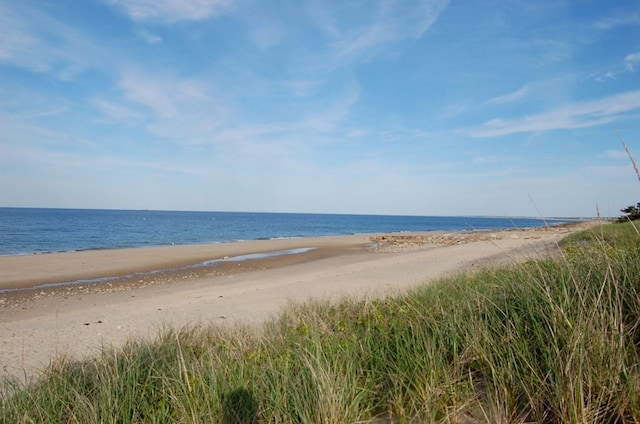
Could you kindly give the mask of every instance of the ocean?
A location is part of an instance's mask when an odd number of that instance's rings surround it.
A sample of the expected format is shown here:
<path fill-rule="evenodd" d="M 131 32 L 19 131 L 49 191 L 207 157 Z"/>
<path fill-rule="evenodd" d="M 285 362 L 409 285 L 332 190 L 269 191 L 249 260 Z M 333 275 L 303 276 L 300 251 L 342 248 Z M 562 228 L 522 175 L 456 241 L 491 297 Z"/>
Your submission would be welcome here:
<path fill-rule="evenodd" d="M 546 220 L 532 218 L 477 217 L 409 216 L 279 213 L 159 211 L 140 210 L 49 209 L 45 208 L 0 208 L 0 256 L 58 252 L 208 243 L 271 239 L 396 232 L 487 230 L 537 227 L 562 223 L 569 220 L 556 219 Z"/>

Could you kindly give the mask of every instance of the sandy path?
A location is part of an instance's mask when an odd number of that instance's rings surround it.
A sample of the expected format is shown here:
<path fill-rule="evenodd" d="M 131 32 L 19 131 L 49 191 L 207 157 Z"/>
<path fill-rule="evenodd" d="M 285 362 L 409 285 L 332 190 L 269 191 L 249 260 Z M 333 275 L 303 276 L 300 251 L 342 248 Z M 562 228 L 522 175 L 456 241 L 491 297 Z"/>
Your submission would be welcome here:
<path fill-rule="evenodd" d="M 18 286 L 63 279 L 110 274 L 145 269 L 158 269 L 159 263 L 175 265 L 197 263 L 217 255 L 227 256 L 303 247 L 319 247 L 315 252 L 241 264 L 228 264 L 239 268 L 216 273 L 162 274 L 154 276 L 152 284 L 141 280 L 131 286 L 106 289 L 104 284 L 80 288 L 60 288 L 48 291 L 28 290 L 30 296 L 22 297 L 9 293 L 0 294 L 0 363 L 5 373 L 16 376 L 32 375 L 44 367 L 57 355 L 80 357 L 96 353 L 101 346 L 121 344 L 131 337 L 151 337 L 162 325 L 180 326 L 199 323 L 261 322 L 278 311 L 290 301 L 303 301 L 311 298 L 351 296 L 376 296 L 392 290 L 400 290 L 466 268 L 500 260 L 518 260 L 545 252 L 571 230 L 565 228 L 554 230 L 531 230 L 490 238 L 471 239 L 459 244 L 430 244 L 393 246 L 385 252 L 374 252 L 365 247 L 371 242 L 369 236 L 357 236 L 271 241 L 260 243 L 233 243 L 214 246 L 216 252 L 208 251 L 206 246 L 184 247 L 180 249 L 162 248 L 154 254 L 152 248 L 130 251 L 84 252 L 80 254 L 32 256 L 33 264 L 22 257 L 0 261 L 2 272 Z"/>

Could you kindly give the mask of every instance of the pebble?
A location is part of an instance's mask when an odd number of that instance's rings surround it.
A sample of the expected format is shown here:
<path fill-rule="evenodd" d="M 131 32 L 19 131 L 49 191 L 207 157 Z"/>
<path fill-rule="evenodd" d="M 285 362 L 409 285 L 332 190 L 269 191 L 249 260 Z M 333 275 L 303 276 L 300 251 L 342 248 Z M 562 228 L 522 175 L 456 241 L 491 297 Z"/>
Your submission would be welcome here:
<path fill-rule="evenodd" d="M 540 238 L 539 235 L 535 237 L 528 233 L 535 232 L 544 232 L 551 231 L 555 229 L 559 231 L 560 228 L 548 227 L 550 228 L 522 229 L 518 229 L 494 231 L 483 231 L 464 233 L 422 234 L 391 234 L 372 236 L 370 239 L 372 243 L 372 250 L 376 252 L 402 252 L 420 250 L 433 245 L 448 245 L 450 246 L 483 241 L 492 241 L 501 240 L 506 238 L 515 240 L 521 238 L 521 234 L 526 231 L 525 238 Z"/>

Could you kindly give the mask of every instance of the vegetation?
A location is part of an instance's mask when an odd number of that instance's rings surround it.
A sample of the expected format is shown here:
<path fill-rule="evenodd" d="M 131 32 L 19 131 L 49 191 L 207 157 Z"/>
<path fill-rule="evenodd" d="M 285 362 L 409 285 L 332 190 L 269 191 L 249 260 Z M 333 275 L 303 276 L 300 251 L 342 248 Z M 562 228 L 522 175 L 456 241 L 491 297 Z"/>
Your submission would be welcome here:
<path fill-rule="evenodd" d="M 381 300 L 344 300 L 338 303 L 320 302 L 292 306 L 260 330 L 243 326 L 229 330 L 213 327 L 166 329 L 153 341 L 132 341 L 121 349 L 105 350 L 98 359 L 56 362 L 38 382 L 25 386 L 12 379 L 4 382 L 0 416 L 2 422 L 115 423 L 147 422 L 294 423 L 344 423 L 397 422 L 640 422 L 640 236 L 633 222 L 619 225 L 605 225 L 571 236 L 562 243 L 558 257 L 461 275 Z"/>
<path fill-rule="evenodd" d="M 621 210 L 625 215 L 621 216 L 618 220 L 620 222 L 632 221 L 635 220 L 640 219 L 640 203 L 637 203 L 635 206 L 631 205 Z"/>

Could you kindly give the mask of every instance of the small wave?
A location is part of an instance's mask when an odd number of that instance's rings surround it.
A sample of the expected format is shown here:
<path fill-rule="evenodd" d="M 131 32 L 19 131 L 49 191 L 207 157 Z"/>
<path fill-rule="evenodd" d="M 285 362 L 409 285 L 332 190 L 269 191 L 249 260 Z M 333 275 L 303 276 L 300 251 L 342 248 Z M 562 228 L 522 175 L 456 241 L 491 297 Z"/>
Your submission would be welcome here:
<path fill-rule="evenodd" d="M 271 257 L 294 254 L 306 253 L 307 252 L 316 249 L 313 247 L 308 248 L 301 248 L 291 249 L 269 252 L 250 254 L 221 258 L 223 259 L 216 259 L 203 262 L 199 266 L 209 266 L 214 265 L 221 262 L 239 262 L 248 260 L 263 259 Z M 195 265 L 192 267 L 197 267 L 199 265 Z"/>

